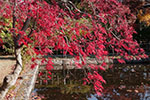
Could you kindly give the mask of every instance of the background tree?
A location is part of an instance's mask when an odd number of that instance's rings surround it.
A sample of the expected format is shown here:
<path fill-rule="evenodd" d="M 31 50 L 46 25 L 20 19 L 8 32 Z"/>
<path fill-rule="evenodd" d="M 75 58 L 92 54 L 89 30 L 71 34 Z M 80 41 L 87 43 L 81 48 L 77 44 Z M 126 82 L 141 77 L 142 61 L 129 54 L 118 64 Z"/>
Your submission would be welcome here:
<path fill-rule="evenodd" d="M 146 51 L 148 54 L 150 46 L 149 44 L 150 42 L 149 40 L 150 36 L 149 32 L 150 30 L 150 2 L 147 0 L 139 1 L 141 0 L 127 0 L 122 2 L 124 3 L 124 4 L 130 7 L 131 11 L 133 12 L 136 17 L 133 22 L 133 20 L 132 19 L 133 25 L 135 29 L 138 33 L 139 34 L 135 34 L 134 37 L 140 44 L 141 42 L 141 47 L 143 47 Z"/>
<path fill-rule="evenodd" d="M 55 50 L 64 50 L 63 54 L 68 53 L 74 57 L 74 62 L 77 67 L 85 69 L 84 73 L 86 77 L 84 79 L 86 84 L 93 84 L 94 88 L 99 96 L 102 91 L 102 83 L 106 83 L 102 77 L 98 72 L 99 69 L 103 70 L 106 65 L 105 60 L 108 53 L 108 48 L 114 49 L 114 50 L 118 55 L 123 56 L 127 59 L 132 59 L 132 56 L 128 56 L 131 54 L 135 57 L 147 57 L 143 54 L 144 50 L 140 48 L 137 42 L 133 40 L 132 36 L 135 32 L 132 26 L 129 25 L 128 17 L 133 16 L 128 8 L 115 0 L 83 0 L 76 5 L 70 0 L 66 1 L 59 1 L 51 0 L 50 4 L 42 0 L 24 0 L 26 1 L 18 0 L 0 0 L 0 7 L 1 5 L 0 14 L 1 18 L 7 18 L 12 25 L 12 27 L 8 28 L 7 32 L 11 37 L 13 41 L 16 61 L 16 66 L 14 72 L 10 76 L 5 77 L 3 85 L 1 88 L 2 98 L 10 87 L 16 82 L 17 78 L 20 73 L 22 69 L 22 58 L 21 53 L 23 47 L 30 48 L 27 52 L 30 54 L 37 55 L 32 57 L 32 63 L 31 68 L 33 68 L 38 64 L 47 63 L 46 68 L 49 73 L 53 68 L 52 63 L 52 58 L 44 58 L 44 56 L 49 54 L 53 55 L 52 47 Z M 93 55 L 94 55 L 97 62 L 96 66 L 92 64 L 87 65 L 87 57 Z M 1 33 L 5 27 L 6 21 L 0 19 L 1 27 Z M 122 58 L 117 60 L 122 63 L 125 62 Z M 0 39 L 2 44 L 3 39 Z M 37 63 L 38 60 L 41 63 Z"/>

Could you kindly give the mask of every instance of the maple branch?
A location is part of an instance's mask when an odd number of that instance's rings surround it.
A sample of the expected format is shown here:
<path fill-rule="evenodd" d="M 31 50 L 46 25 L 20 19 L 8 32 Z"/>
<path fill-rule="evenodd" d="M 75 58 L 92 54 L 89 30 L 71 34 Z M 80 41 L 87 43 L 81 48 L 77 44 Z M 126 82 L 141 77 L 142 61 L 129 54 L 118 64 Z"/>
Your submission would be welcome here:
<path fill-rule="evenodd" d="M 67 3 L 69 1 L 67 0 L 61 0 L 62 2 Z"/>
<path fill-rule="evenodd" d="M 34 20 L 33 25 L 29 34 L 28 33 L 28 38 L 30 38 L 30 37 L 33 33 L 33 31 L 35 27 L 36 22 Z M 18 47 L 22 47 L 24 44 L 23 43 Z"/>
<path fill-rule="evenodd" d="M 92 2 L 89 1 L 90 4 L 93 10 L 94 14 L 95 16 L 96 14 L 96 12 L 94 7 L 92 3 Z"/>
<path fill-rule="evenodd" d="M 70 8 L 68 6 L 66 2 L 65 1 L 65 5 L 68 10 L 69 10 L 70 14 L 72 13 Z"/>
<path fill-rule="evenodd" d="M 26 21 L 25 21 L 21 30 L 22 31 L 24 31 L 25 32 L 29 25 L 31 18 L 32 17 L 27 17 Z"/>
<path fill-rule="evenodd" d="M 116 34 L 111 31 L 112 35 L 117 39 L 120 41 L 120 38 L 116 36 Z"/>
<path fill-rule="evenodd" d="M 66 38 L 66 42 L 68 46 L 69 47 L 70 47 L 68 38 L 66 37 L 68 36 L 64 36 L 65 40 Z"/>
<path fill-rule="evenodd" d="M 36 23 L 36 19 L 34 19 L 33 25 L 29 34 L 28 33 L 28 38 L 30 38 L 30 37 L 33 33 L 33 31 L 35 27 Z"/>
<path fill-rule="evenodd" d="M 84 73 L 87 77 L 88 75 L 86 71 L 87 68 L 85 66 L 83 67 Z M 84 62 L 84 60 L 80 52 L 79 51 L 79 55 L 82 61 Z M 88 66 L 87 62 L 86 65 L 87 66 Z"/>
<path fill-rule="evenodd" d="M 15 14 L 16 8 L 16 1 L 14 2 L 13 15 L 12 13 L 13 19 L 13 24 L 12 22 L 13 28 L 13 33 L 12 31 L 14 41 L 15 43 L 15 26 L 16 18 Z"/>
<path fill-rule="evenodd" d="M 116 39 L 120 41 L 120 39 L 116 34 L 111 31 L 110 32 Z M 109 30 L 113 27 L 111 27 L 109 29 L 106 27 L 107 30 Z"/>
<path fill-rule="evenodd" d="M 66 35 L 64 33 L 64 37 L 66 40 L 66 41 L 67 44 L 70 48 L 69 41 Z M 65 33 L 64 29 L 62 27 L 63 32 Z"/>
<path fill-rule="evenodd" d="M 79 9 L 70 1 L 68 1 L 77 11 L 81 13 L 87 14 L 89 13 L 84 12 Z"/>
<path fill-rule="evenodd" d="M 25 22 L 24 23 L 23 27 L 22 27 L 21 31 L 24 31 L 25 32 L 29 25 L 31 18 L 27 18 Z M 17 37 L 16 36 L 16 41 L 17 41 L 22 37 L 19 33 Z M 24 45 L 22 44 L 20 45 L 20 47 L 17 43 L 17 47 L 20 48 Z M 31 31 L 33 31 L 32 29 Z"/>
<path fill-rule="evenodd" d="M 80 52 L 79 51 L 79 55 L 82 61 L 84 62 L 84 60 Z"/>
<path fill-rule="evenodd" d="M 31 19 L 31 17 L 27 16 L 26 20 L 25 21 L 21 30 L 22 31 L 24 31 L 24 33 L 27 29 L 30 23 Z M 21 34 L 18 34 L 17 38 L 16 36 L 16 41 L 17 41 L 22 37 Z M 20 46 L 18 45 L 19 48 L 23 46 L 22 43 Z M 29 9 L 28 13 L 31 12 Z"/>
<path fill-rule="evenodd" d="M 88 15 L 90 14 L 86 12 L 84 12 L 79 9 L 70 1 L 67 2 L 70 3 L 78 12 Z M 96 12 L 95 12 L 93 4 L 91 3 L 92 8 L 95 16 L 100 17 L 102 16 L 96 15 Z M 103 16 L 103 18 L 104 18 L 104 17 Z"/>

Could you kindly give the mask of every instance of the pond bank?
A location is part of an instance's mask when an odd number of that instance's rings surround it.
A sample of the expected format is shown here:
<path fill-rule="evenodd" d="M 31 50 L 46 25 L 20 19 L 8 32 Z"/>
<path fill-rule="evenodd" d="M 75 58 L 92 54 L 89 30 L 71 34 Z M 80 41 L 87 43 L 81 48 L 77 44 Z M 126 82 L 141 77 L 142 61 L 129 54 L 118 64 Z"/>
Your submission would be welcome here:
<path fill-rule="evenodd" d="M 74 68 L 78 69 L 75 65 L 75 63 L 74 58 L 53 58 L 52 62 L 55 64 L 53 64 L 54 70 L 59 70 L 64 68 L 64 66 L 68 68 L 66 69 L 74 69 Z M 150 64 L 150 57 L 148 58 L 138 60 L 135 58 L 132 60 L 127 60 L 125 59 L 123 60 L 127 63 L 125 64 Z M 118 59 L 117 61 L 118 58 L 114 56 L 114 59 L 112 59 L 112 56 L 107 57 L 105 58 L 104 62 L 108 64 L 108 67 L 107 65 L 106 68 L 107 70 L 107 66 L 109 69 L 109 65 L 112 64 L 119 64 Z M 87 58 L 87 64 L 97 64 L 97 61 L 93 58 Z M 103 61 L 99 61 L 99 63 L 102 63 Z M 46 66 L 44 65 L 46 64 L 42 65 L 42 66 Z M 81 63 L 81 61 L 78 62 Z"/>
<path fill-rule="evenodd" d="M 29 68 L 31 67 L 26 68 L 23 72 L 22 71 L 18 78 L 14 86 L 9 89 L 9 91 L 5 97 L 5 99 L 10 100 L 28 100 L 30 99 L 30 95 L 32 91 L 34 88 L 35 83 L 38 75 L 37 75 L 39 70 L 39 66 L 37 66 L 33 69 Z"/>

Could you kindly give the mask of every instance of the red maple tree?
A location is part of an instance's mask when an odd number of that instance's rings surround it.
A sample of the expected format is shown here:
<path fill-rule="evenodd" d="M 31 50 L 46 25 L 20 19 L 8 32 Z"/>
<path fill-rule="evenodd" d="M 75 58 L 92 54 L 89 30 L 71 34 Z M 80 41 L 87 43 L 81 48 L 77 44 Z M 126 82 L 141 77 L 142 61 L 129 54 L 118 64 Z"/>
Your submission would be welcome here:
<path fill-rule="evenodd" d="M 43 0 L 0 0 L 0 15 L 1 19 L 0 22 L 0 31 L 2 31 L 4 26 L 9 25 L 2 19 L 4 18 L 9 20 L 9 23 L 12 23 L 12 27 L 9 27 L 7 31 L 11 36 L 13 40 L 14 44 L 16 59 L 16 67 L 13 74 L 14 75 L 18 76 L 22 69 L 22 60 L 21 51 L 23 46 L 32 49 L 37 56 L 33 57 L 32 60 L 35 63 L 31 66 L 34 68 L 37 60 L 43 63 L 47 63 L 46 69 L 49 71 L 53 69 L 52 62 L 51 58 L 47 59 L 42 56 L 49 55 L 47 54 L 53 55 L 53 51 L 50 49 L 52 48 L 55 50 L 64 50 L 63 55 L 68 53 L 75 58 L 75 64 L 79 67 L 85 68 L 88 70 L 83 74 L 87 74 L 86 75 L 85 81 L 93 84 L 97 94 L 101 93 L 103 88 L 101 83 L 105 82 L 101 75 L 100 76 L 97 69 L 103 70 L 106 65 L 105 60 L 108 54 L 110 49 L 113 49 L 117 55 L 122 56 L 127 59 L 131 59 L 130 53 L 137 58 L 141 57 L 145 57 L 147 55 L 143 55 L 144 50 L 140 48 L 137 42 L 133 40 L 132 36 L 135 32 L 129 21 L 130 16 L 133 16 L 128 8 L 120 3 L 116 0 L 81 0 L 77 7 L 71 0 L 63 0 L 59 1 L 51 0 L 51 3 L 49 4 Z M 97 61 L 97 65 L 91 64 L 87 64 L 87 57 L 93 55 Z M 11 86 L 16 82 L 17 76 L 12 81 L 10 85 Z M 121 64 L 125 62 L 122 58 L 118 60 Z M 2 45 L 3 40 L 0 38 L 0 42 Z"/>

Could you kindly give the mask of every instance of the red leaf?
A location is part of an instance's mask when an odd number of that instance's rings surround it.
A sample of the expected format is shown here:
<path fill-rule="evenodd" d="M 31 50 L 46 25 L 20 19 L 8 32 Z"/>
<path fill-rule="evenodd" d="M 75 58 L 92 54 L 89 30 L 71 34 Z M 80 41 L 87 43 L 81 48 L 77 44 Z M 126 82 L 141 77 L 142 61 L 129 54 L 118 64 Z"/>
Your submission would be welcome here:
<path fill-rule="evenodd" d="M 127 63 L 122 59 L 118 59 L 118 62 L 121 63 Z"/>
<path fill-rule="evenodd" d="M 51 79 L 51 78 L 48 74 L 48 78 Z"/>
<path fill-rule="evenodd" d="M 41 72 L 40 71 L 39 76 L 42 76 L 44 74 Z"/>
<path fill-rule="evenodd" d="M 31 69 L 33 69 L 38 65 L 36 64 L 32 64 L 31 67 Z"/>
<path fill-rule="evenodd" d="M 44 83 L 47 83 L 47 80 L 43 80 Z"/>

